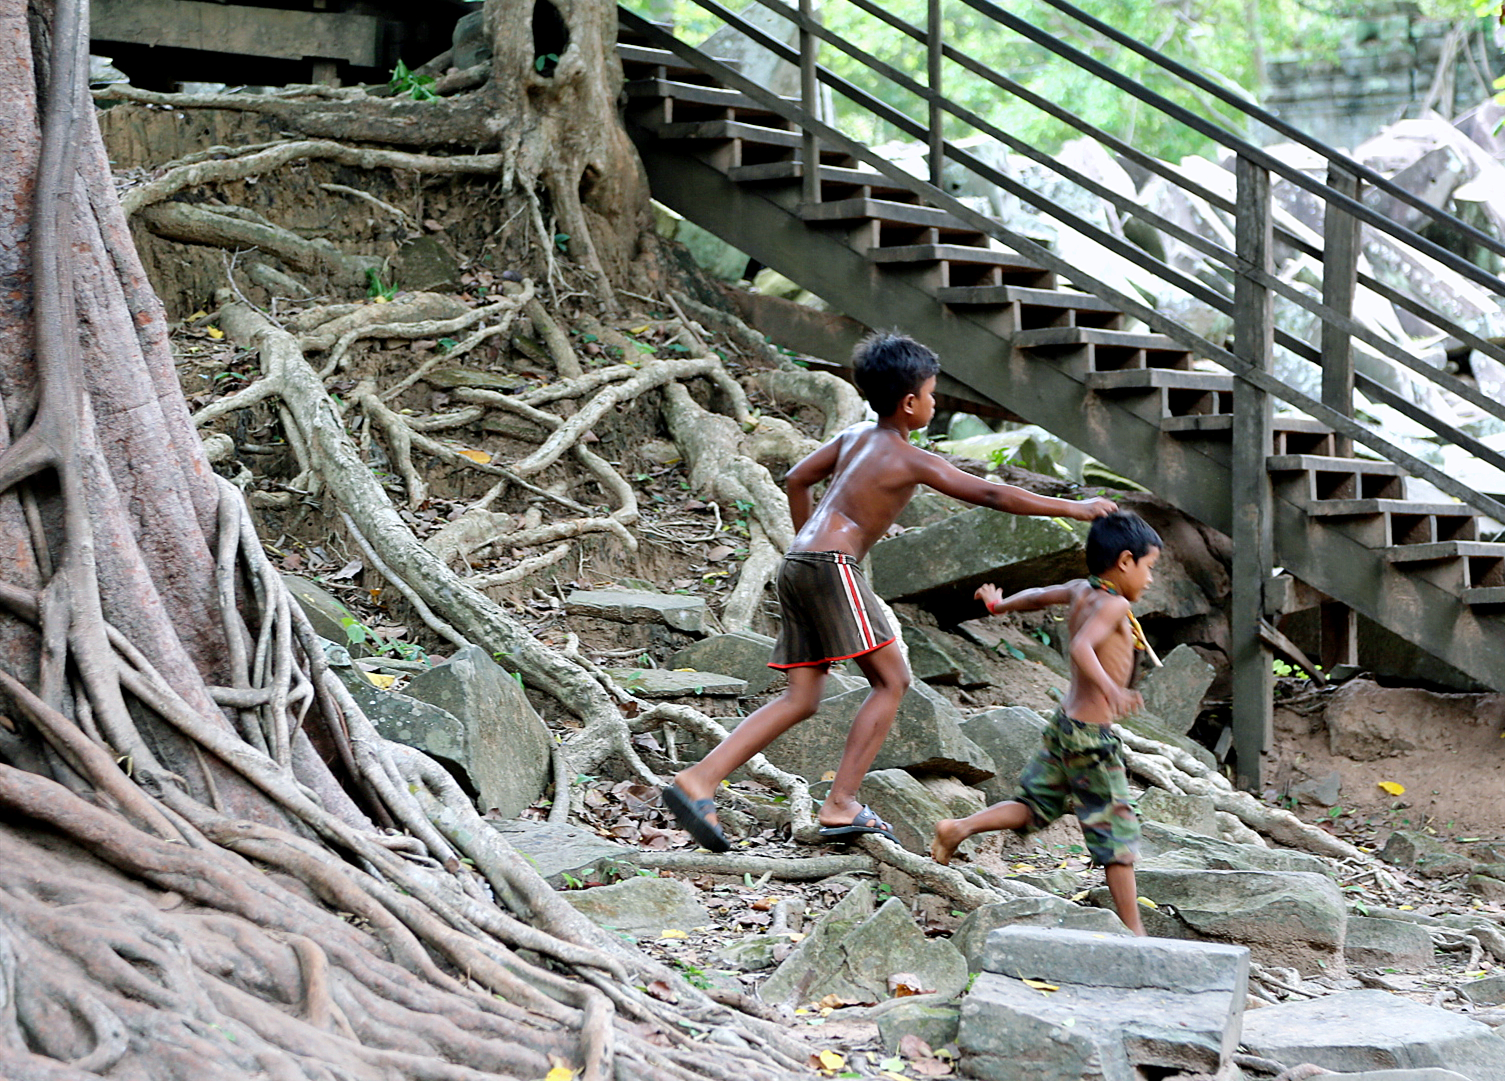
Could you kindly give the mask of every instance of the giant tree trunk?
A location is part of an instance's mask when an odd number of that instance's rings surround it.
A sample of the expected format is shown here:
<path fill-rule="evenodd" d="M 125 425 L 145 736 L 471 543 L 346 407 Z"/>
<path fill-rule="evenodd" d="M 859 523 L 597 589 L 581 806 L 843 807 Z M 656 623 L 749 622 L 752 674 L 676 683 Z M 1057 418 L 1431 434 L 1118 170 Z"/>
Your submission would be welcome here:
<path fill-rule="evenodd" d="M 266 560 L 241 495 L 211 471 L 177 385 L 163 314 L 135 257 L 84 85 L 87 0 L 0 0 L 0 556 L 0 862 L 0 1074 L 7 1078 L 539 1078 L 561 1065 L 592 1081 L 608 1078 L 775 1077 L 794 1064 L 769 1031 L 733 1052 L 694 1042 L 690 1033 L 757 1024 L 717 1007 L 666 970 L 584 923 L 481 820 L 444 771 L 416 753 L 381 740 L 325 666 L 312 632 Z M 520 171 L 545 184 L 560 222 L 575 215 L 587 237 L 596 208 L 642 207 L 640 179 L 605 175 L 602 141 L 584 137 L 555 158 L 536 156 L 535 139 L 569 139 L 559 120 L 520 106 L 496 130 Z M 564 7 L 580 61 L 595 70 L 610 28 L 604 4 Z M 600 264 L 626 267 L 630 225 L 595 231 Z M 594 90 L 582 83 L 561 97 L 614 129 Z M 564 49 L 555 82 L 568 83 L 574 56 Z M 668 986 L 671 1005 L 637 989 Z"/>

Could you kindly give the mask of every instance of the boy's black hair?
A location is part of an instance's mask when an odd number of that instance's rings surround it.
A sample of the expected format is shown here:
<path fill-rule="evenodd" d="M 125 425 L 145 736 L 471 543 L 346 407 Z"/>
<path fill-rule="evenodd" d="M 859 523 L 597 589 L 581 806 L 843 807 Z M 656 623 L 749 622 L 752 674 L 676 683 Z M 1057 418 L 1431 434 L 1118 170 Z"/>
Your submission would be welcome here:
<path fill-rule="evenodd" d="M 906 335 L 891 331 L 875 331 L 862 340 L 854 350 L 852 364 L 856 386 L 878 415 L 883 418 L 893 414 L 905 396 L 916 392 L 927 379 L 938 374 L 940 367 L 936 354 L 927 347 Z"/>
<path fill-rule="evenodd" d="M 1099 574 L 1115 565 L 1121 554 L 1127 550 L 1136 562 L 1152 549 L 1164 547 L 1160 536 L 1144 519 L 1132 511 L 1120 510 L 1092 521 L 1086 544 L 1086 561 L 1090 574 Z"/>

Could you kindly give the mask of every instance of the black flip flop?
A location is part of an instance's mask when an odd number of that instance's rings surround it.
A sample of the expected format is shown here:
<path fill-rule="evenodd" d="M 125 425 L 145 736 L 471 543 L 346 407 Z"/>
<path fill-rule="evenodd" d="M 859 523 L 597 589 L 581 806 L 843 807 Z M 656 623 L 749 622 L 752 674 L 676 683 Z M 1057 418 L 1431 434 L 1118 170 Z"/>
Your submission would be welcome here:
<path fill-rule="evenodd" d="M 860 835 L 871 834 L 882 836 L 897 843 L 897 838 L 889 826 L 878 817 L 869 806 L 864 805 L 850 824 L 841 826 L 822 826 L 818 832 L 822 839 L 836 841 L 850 840 Z"/>
<path fill-rule="evenodd" d="M 706 798 L 693 801 L 674 784 L 661 789 L 661 798 L 682 828 L 689 832 L 693 839 L 704 848 L 714 852 L 725 852 L 730 850 L 730 846 L 719 826 L 708 821 L 706 816 L 715 811 L 714 798 Z"/>

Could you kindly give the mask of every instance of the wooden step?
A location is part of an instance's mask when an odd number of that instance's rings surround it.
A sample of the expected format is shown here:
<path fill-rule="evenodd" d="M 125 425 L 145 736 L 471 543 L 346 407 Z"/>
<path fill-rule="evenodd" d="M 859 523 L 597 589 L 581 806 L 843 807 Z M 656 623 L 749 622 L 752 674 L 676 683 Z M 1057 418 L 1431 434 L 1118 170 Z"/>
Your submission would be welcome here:
<path fill-rule="evenodd" d="M 1267 457 L 1267 469 L 1278 477 L 1276 484 L 1280 492 L 1303 502 L 1366 498 L 1403 499 L 1405 471 L 1392 463 L 1355 458 L 1300 454 L 1286 454 Z"/>
<path fill-rule="evenodd" d="M 658 77 L 631 80 L 624 84 L 623 91 L 630 99 L 649 99 L 668 98 L 675 102 L 731 109 L 744 113 L 756 113 L 770 116 L 779 115 L 743 93 L 720 86 L 691 84 Z"/>
<path fill-rule="evenodd" d="M 1505 586 L 1472 588 L 1465 590 L 1463 594 L 1463 602 L 1472 607 L 1494 607 L 1505 606 Z"/>
<path fill-rule="evenodd" d="M 1470 557 L 1489 558 L 1505 561 L 1505 543 L 1474 541 L 1448 541 L 1434 543 L 1408 545 L 1387 549 L 1383 558 L 1389 563 L 1402 564 Z"/>
<path fill-rule="evenodd" d="M 1308 515 L 1315 517 L 1351 517 L 1390 514 L 1414 516 L 1473 517 L 1462 504 L 1435 503 L 1383 498 L 1355 498 L 1320 501 L 1307 508 Z"/>
<path fill-rule="evenodd" d="M 727 170 L 727 176 L 735 182 L 748 184 L 794 182 L 803 180 L 804 168 L 802 161 L 780 161 L 751 165 L 737 166 Z M 822 165 L 820 171 L 820 178 L 823 184 L 844 185 L 871 189 L 875 192 L 905 192 L 909 191 L 881 173 L 863 169 Z"/>
<path fill-rule="evenodd" d="M 1163 389 L 1205 392 L 1232 392 L 1235 377 L 1231 373 L 1189 371 L 1161 368 L 1143 368 L 1106 371 L 1088 373 L 1085 384 L 1092 390 L 1105 394 L 1132 393 Z"/>
<path fill-rule="evenodd" d="M 1295 448 L 1305 452 L 1324 453 L 1332 449 L 1333 431 L 1318 421 L 1306 417 L 1278 416 L 1274 418 L 1274 454 L 1287 454 Z M 1161 420 L 1161 430 L 1170 436 L 1186 439 L 1206 439 L 1225 443 L 1230 441 L 1233 421 L 1231 414 L 1168 415 Z"/>
<path fill-rule="evenodd" d="M 1042 268 L 1016 253 L 1007 250 L 937 243 L 909 245 L 872 249 L 865 253 L 871 261 L 883 264 L 912 263 L 916 264 L 945 262 L 980 265 L 1045 272 Z"/>
<path fill-rule="evenodd" d="M 668 72 L 681 73 L 691 73 L 706 79 L 711 78 L 698 68 L 690 64 L 671 51 L 647 45 L 618 42 L 618 54 L 624 66 L 633 65 L 652 66 Z M 741 71 L 743 63 L 740 59 L 716 57 L 717 61 L 736 71 Z"/>
<path fill-rule="evenodd" d="M 1472 541 L 1477 539 L 1478 516 L 1460 503 L 1428 503 L 1399 499 L 1375 498 L 1354 498 L 1307 502 L 1303 508 L 1309 518 L 1344 521 L 1344 531 L 1368 547 L 1385 549 L 1408 545 L 1428 545 L 1449 541 Z"/>
<path fill-rule="evenodd" d="M 948 212 L 931 207 L 889 200 L 858 197 L 829 202 L 801 205 L 798 210 L 802 219 L 813 224 L 846 224 L 864 221 L 875 221 L 887 224 L 940 229 L 982 236 L 970 228 L 959 225 Z"/>
<path fill-rule="evenodd" d="M 1120 315 L 1118 309 L 1111 303 L 1091 295 L 1058 290 L 1044 290 L 1008 285 L 996 286 L 949 287 L 937 291 L 937 300 L 953 306 L 982 306 L 998 304 L 1017 303 L 1031 306 Z"/>
<path fill-rule="evenodd" d="M 788 148 L 799 148 L 802 144 L 802 135 L 795 131 L 779 129 L 732 120 L 718 120 L 683 122 L 670 122 L 654 121 L 651 117 L 637 118 L 638 123 L 659 138 L 668 141 L 717 141 L 738 140 Z"/>
<path fill-rule="evenodd" d="M 1461 596 L 1469 590 L 1505 587 L 1505 543 L 1454 540 L 1450 541 L 1405 545 L 1389 548 L 1382 554 L 1385 562 L 1403 567 L 1407 573 L 1434 583 L 1451 592 Z"/>

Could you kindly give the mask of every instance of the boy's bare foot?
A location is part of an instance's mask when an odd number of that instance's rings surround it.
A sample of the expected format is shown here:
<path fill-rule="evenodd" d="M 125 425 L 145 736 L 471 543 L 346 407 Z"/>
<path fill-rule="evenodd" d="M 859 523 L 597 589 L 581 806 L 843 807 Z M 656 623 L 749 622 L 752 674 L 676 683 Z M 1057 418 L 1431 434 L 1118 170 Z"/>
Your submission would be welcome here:
<path fill-rule="evenodd" d="M 942 865 L 948 865 L 957 847 L 968 835 L 963 828 L 961 820 L 943 819 L 937 823 L 930 851 L 933 860 Z"/>

